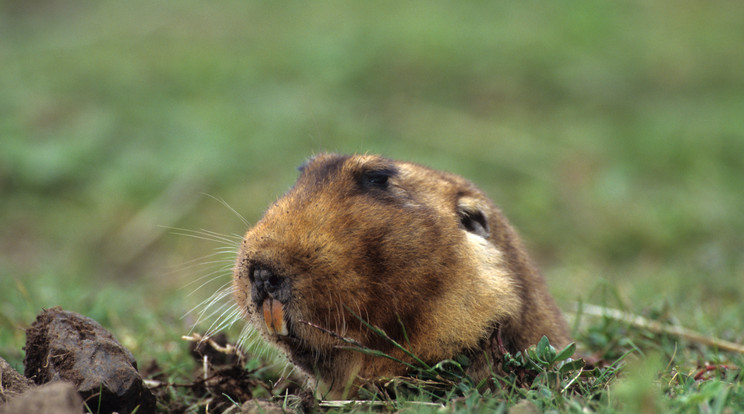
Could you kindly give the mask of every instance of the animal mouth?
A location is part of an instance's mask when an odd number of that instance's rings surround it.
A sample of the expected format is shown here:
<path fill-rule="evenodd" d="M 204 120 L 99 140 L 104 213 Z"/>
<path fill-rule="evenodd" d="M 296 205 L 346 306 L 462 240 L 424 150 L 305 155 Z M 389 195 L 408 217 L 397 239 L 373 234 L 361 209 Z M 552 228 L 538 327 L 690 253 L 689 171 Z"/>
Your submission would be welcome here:
<path fill-rule="evenodd" d="M 267 296 L 263 302 L 262 306 L 264 321 L 267 329 L 270 334 L 281 336 L 289 336 L 289 329 L 284 317 L 284 307 L 282 303 L 271 296 Z"/>
<path fill-rule="evenodd" d="M 251 285 L 251 298 L 257 308 L 263 315 L 264 323 L 269 334 L 284 337 L 291 335 L 287 318 L 287 306 L 291 297 L 291 289 L 289 279 L 276 272 L 267 266 L 256 263 L 252 265 L 249 274 Z"/>

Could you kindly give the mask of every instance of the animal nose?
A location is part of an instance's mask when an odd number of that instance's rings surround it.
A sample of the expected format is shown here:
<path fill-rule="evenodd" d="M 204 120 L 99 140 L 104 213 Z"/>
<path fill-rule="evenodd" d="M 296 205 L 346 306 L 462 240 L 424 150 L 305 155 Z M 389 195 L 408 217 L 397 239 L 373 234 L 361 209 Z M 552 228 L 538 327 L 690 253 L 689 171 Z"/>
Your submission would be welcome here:
<path fill-rule="evenodd" d="M 254 282 L 259 290 L 263 290 L 270 294 L 273 294 L 279 289 L 281 281 L 279 277 L 270 270 L 265 268 L 257 267 L 253 269 L 253 276 Z"/>
<path fill-rule="evenodd" d="M 285 303 L 289 296 L 287 279 L 280 276 L 275 273 L 269 268 L 257 265 L 253 267 L 250 273 L 250 280 L 252 284 L 252 298 L 254 302 L 258 304 L 262 303 L 265 298 L 268 296 Z"/>

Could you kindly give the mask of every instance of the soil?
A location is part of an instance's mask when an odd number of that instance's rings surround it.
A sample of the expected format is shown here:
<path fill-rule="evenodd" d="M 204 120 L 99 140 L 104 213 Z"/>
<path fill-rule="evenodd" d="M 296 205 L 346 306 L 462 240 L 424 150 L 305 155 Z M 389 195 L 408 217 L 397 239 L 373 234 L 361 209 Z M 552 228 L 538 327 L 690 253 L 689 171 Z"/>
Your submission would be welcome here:
<path fill-rule="evenodd" d="M 312 394 L 301 387 L 302 378 L 296 377 L 277 379 L 275 375 L 267 375 L 264 369 L 246 370 L 245 365 L 248 356 L 229 344 L 224 333 L 211 338 L 205 338 L 195 335 L 190 344 L 190 352 L 196 363 L 191 382 L 180 384 L 168 382 L 157 362 L 153 361 L 143 370 L 143 374 L 152 381 L 151 389 L 156 396 L 160 410 L 174 414 L 192 412 L 195 405 L 205 406 L 208 412 L 254 412 L 254 407 L 261 407 L 261 412 L 273 412 L 278 408 L 279 412 L 308 411 L 316 402 Z M 268 399 L 275 395 L 290 395 L 289 399 L 283 402 L 285 407 Z M 188 393 L 188 397 L 174 398 L 179 391 Z M 239 401 L 245 402 L 241 408 Z"/>
<path fill-rule="evenodd" d="M 136 409 L 138 413 L 147 414 L 155 412 L 155 398 L 145 385 L 137 370 L 137 364 L 131 352 L 121 345 L 112 335 L 93 319 L 57 307 L 42 311 L 26 333 L 26 341 L 25 376 L 38 385 L 59 381 L 71 383 L 88 406 L 98 413 L 131 412 Z"/>
<path fill-rule="evenodd" d="M 275 373 L 268 373 L 265 367 L 252 370 L 245 369 L 246 355 L 229 345 L 224 334 L 209 339 L 195 335 L 190 345 L 191 354 L 197 364 L 189 383 L 172 383 L 154 359 L 139 372 L 133 355 L 95 320 L 57 307 L 42 311 L 27 332 L 25 367 L 25 378 L 1 359 L 0 413 L 63 412 L 129 413 L 135 411 L 139 414 L 162 412 L 168 413 L 215 412 L 270 412 L 309 411 L 317 406 L 313 395 L 301 387 L 303 380 L 298 377 L 279 378 Z M 286 395 L 280 404 L 270 400 L 275 395 Z M 68 401 L 63 411 L 60 401 Z"/>
<path fill-rule="evenodd" d="M 31 388 L 18 397 L 10 399 L 7 404 L 0 405 L 0 414 L 78 414 L 82 412 L 84 405 L 82 399 L 72 383 L 60 381 L 56 381 L 40 386 Z"/>
<path fill-rule="evenodd" d="M 17 396 L 21 395 L 33 385 L 33 382 L 24 377 L 12 368 L 4 359 L 0 358 L 0 405 Z"/>

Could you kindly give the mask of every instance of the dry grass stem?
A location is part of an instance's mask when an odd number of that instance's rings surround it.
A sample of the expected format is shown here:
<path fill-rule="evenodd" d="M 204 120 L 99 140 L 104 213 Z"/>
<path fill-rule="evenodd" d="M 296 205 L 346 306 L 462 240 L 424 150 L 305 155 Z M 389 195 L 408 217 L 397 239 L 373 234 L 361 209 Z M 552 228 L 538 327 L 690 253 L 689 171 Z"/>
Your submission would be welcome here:
<path fill-rule="evenodd" d="M 744 354 L 744 345 L 705 335 L 680 326 L 670 325 L 656 321 L 634 314 L 611 308 L 589 304 L 580 304 L 576 303 L 573 310 L 578 314 L 584 314 L 597 317 L 604 317 L 622 321 L 630 325 L 656 333 L 673 335 L 687 340 L 693 342 L 716 348 L 720 350 Z"/>

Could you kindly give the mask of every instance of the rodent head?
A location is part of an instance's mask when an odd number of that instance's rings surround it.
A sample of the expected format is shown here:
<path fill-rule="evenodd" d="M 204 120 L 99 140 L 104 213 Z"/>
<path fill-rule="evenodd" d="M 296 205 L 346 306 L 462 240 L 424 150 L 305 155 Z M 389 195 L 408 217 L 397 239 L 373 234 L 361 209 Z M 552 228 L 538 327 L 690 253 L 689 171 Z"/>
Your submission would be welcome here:
<path fill-rule="evenodd" d="M 369 347 L 392 353 L 397 352 L 389 342 L 366 327 L 359 318 L 381 329 L 422 359 L 434 361 L 451 357 L 464 349 L 473 349 L 499 323 L 506 322 L 519 312 L 521 299 L 495 234 L 502 225 L 500 213 L 478 189 L 462 178 L 416 165 L 371 155 L 347 156 L 325 154 L 314 157 L 300 168 L 301 174 L 291 190 L 269 207 L 264 216 L 244 237 L 234 272 L 234 289 L 237 302 L 248 318 L 267 338 L 287 351 L 292 361 L 309 373 L 318 373 L 323 381 L 349 381 L 348 375 L 379 376 L 401 373 L 385 364 L 370 363 L 363 355 L 336 349 L 340 342 L 331 332 L 353 339 Z"/>

